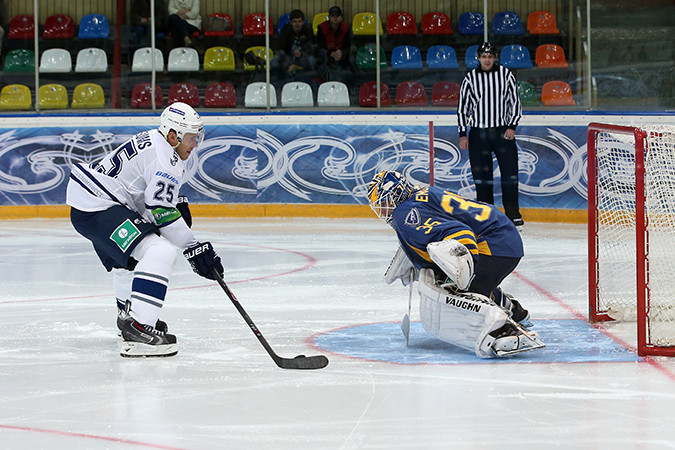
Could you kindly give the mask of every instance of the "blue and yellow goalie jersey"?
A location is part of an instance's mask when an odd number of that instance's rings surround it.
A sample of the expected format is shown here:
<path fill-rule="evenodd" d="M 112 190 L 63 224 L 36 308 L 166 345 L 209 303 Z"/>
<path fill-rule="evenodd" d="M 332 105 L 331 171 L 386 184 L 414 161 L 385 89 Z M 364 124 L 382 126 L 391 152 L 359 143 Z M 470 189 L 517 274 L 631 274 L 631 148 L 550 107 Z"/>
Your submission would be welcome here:
<path fill-rule="evenodd" d="M 397 206 L 392 215 L 392 225 L 396 231 L 403 250 L 416 268 L 436 267 L 430 258 L 426 248 L 429 243 L 441 241 L 445 239 L 455 239 L 467 247 L 474 259 L 474 263 L 478 262 L 479 255 L 488 255 L 518 258 L 523 257 L 523 244 L 519 233 L 508 217 L 492 205 L 467 199 L 434 186 L 415 190 L 412 196 Z"/>

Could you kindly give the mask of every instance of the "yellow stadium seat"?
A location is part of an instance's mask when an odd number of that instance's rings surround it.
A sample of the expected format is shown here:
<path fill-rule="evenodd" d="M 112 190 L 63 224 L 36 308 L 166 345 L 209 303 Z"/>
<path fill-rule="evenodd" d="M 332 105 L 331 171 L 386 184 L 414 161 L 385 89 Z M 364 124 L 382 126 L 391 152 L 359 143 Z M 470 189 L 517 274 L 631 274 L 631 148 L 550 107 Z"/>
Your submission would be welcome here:
<path fill-rule="evenodd" d="M 382 35 L 383 31 L 381 20 L 377 21 L 376 25 L 376 17 L 375 13 L 369 12 L 355 14 L 352 24 L 353 35 L 377 35 L 377 25 L 379 25 L 379 34 Z"/>
<path fill-rule="evenodd" d="M 266 58 L 266 47 L 262 46 L 254 46 L 246 49 L 245 54 L 252 52 L 256 56 L 262 58 L 264 61 Z M 244 70 L 256 70 L 256 65 L 249 63 L 245 57 L 244 62 Z M 270 60 L 274 57 L 273 52 L 270 48 L 269 52 Z"/>
<path fill-rule="evenodd" d="M 217 46 L 206 49 L 203 66 L 204 71 L 235 71 L 235 58 L 233 50 L 229 48 L 221 46 Z"/>
<path fill-rule="evenodd" d="M 68 94 L 66 89 L 63 85 L 57 84 L 48 84 L 40 86 L 39 91 L 39 107 L 41 110 L 46 109 L 68 109 Z"/>
<path fill-rule="evenodd" d="M 100 85 L 93 83 L 84 83 L 76 86 L 73 93 L 73 97 L 71 107 L 75 109 L 86 109 L 103 108 L 105 103 L 104 93 L 102 88 Z"/>
<path fill-rule="evenodd" d="M 323 12 L 315 15 L 313 19 L 312 23 L 314 34 L 316 37 L 318 30 L 318 26 L 322 23 L 329 20 L 329 15 L 327 12 Z"/>
<path fill-rule="evenodd" d="M 27 86 L 18 84 L 11 84 L 11 85 L 4 86 L 0 92 L 0 109 L 5 110 L 30 110 L 32 102 L 30 89 Z"/>

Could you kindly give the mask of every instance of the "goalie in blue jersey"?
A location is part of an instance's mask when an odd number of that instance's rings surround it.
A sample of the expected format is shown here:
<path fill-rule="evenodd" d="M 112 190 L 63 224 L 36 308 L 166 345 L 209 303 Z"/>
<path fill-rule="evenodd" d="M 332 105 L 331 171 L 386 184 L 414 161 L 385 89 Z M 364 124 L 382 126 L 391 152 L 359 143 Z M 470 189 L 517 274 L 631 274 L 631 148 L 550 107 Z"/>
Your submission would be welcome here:
<path fill-rule="evenodd" d="M 482 357 L 504 356 L 545 346 L 530 328 L 529 314 L 516 299 L 503 292 L 499 285 L 516 267 L 524 254 L 522 240 L 519 232 L 508 217 L 492 205 L 467 199 L 437 187 L 415 187 L 396 171 L 383 171 L 376 175 L 368 188 L 368 200 L 372 209 L 396 231 L 400 246 L 385 275 L 388 284 L 400 278 L 406 284 L 411 272 L 418 273 L 418 288 L 420 296 L 420 313 L 422 324 L 429 333 L 440 339 L 471 351 Z"/>

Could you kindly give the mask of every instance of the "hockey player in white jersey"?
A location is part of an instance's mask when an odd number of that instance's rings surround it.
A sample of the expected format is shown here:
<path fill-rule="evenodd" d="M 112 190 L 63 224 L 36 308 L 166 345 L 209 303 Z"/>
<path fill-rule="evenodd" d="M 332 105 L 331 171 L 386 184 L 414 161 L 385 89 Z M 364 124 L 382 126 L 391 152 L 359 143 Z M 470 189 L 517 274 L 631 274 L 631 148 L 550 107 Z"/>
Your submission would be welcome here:
<path fill-rule="evenodd" d="M 176 336 L 168 333 L 167 324 L 159 319 L 171 274 L 177 258 L 176 247 L 182 251 L 196 273 L 205 278 L 214 279 L 213 270 L 222 275 L 224 270 L 219 257 L 208 242 L 198 242 L 189 226 L 191 220 L 183 202 L 179 204 L 179 190 L 184 181 L 188 159 L 204 138 L 203 122 L 194 109 L 186 104 L 178 102 L 167 107 L 161 114 L 159 128 L 138 133 L 102 159 L 88 165 L 80 163 L 73 165 L 67 189 L 66 203 L 71 206 L 71 221 L 76 231 L 91 241 L 99 258 L 107 270 L 113 272 L 113 286 L 118 305 L 118 325 L 122 338 L 121 355 L 130 357 L 143 356 L 171 356 L 177 353 Z"/>

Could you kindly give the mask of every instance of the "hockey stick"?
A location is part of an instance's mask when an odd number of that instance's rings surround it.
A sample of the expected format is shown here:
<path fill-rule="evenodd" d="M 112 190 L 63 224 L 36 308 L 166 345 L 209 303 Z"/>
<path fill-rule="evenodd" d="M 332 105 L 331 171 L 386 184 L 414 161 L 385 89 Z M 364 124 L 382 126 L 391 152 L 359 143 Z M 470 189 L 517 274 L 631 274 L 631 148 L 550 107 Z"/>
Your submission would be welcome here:
<path fill-rule="evenodd" d="M 411 306 L 413 290 L 414 274 L 414 268 L 411 268 L 409 278 L 409 285 L 408 312 L 404 317 L 401 323 L 401 329 L 405 337 L 406 345 L 407 347 L 409 342 L 410 326 L 410 322 Z"/>
<path fill-rule="evenodd" d="M 212 272 L 216 280 L 232 302 L 247 324 L 279 368 L 285 369 L 320 369 L 326 367 L 329 362 L 328 358 L 323 355 L 312 356 L 308 357 L 304 355 L 299 355 L 294 358 L 284 358 L 277 355 L 273 350 L 255 324 L 226 284 L 218 272 L 214 269 Z"/>

